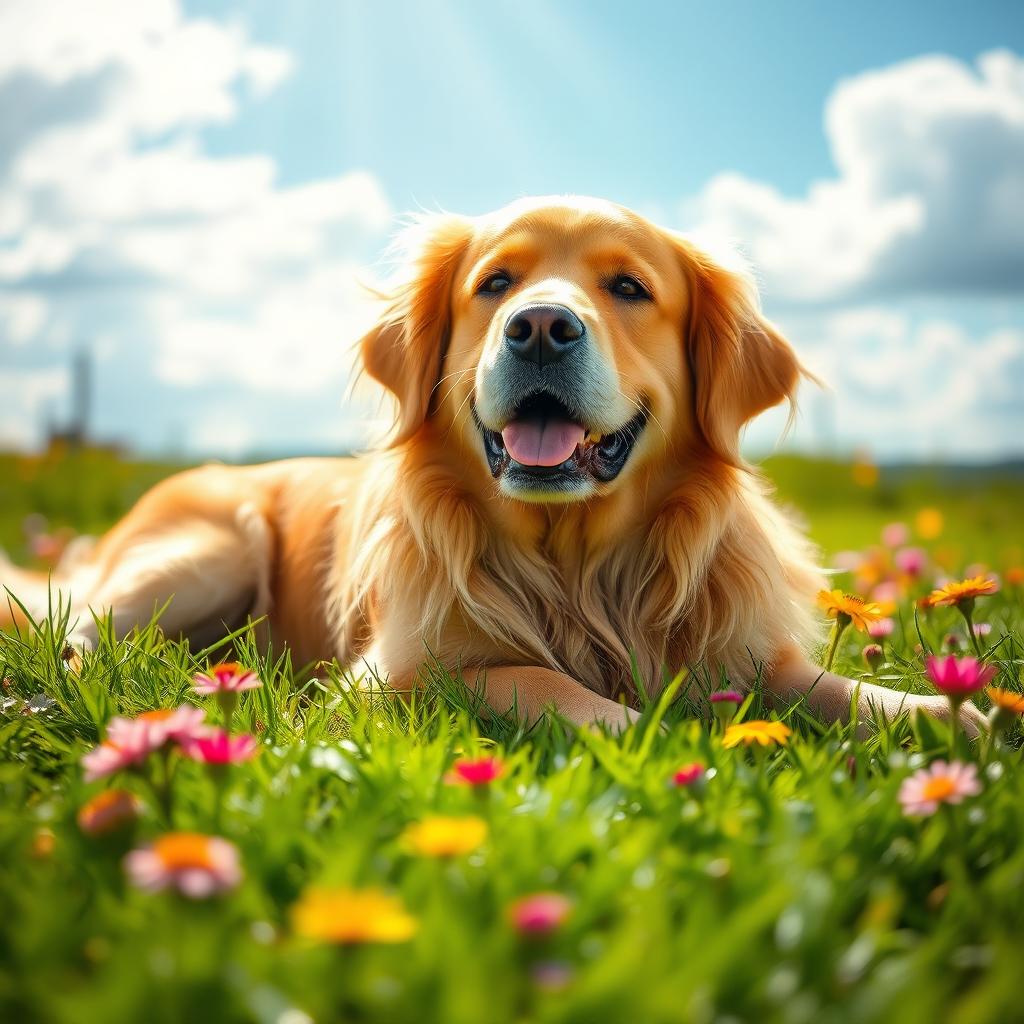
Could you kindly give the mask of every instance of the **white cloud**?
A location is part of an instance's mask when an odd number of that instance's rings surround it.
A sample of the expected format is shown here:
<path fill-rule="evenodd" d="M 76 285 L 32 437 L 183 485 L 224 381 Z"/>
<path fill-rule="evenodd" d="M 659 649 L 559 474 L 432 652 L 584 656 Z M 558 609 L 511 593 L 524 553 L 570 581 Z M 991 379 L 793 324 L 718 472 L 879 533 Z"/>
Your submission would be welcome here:
<path fill-rule="evenodd" d="M 239 25 L 185 16 L 176 0 L 137 0 L 76 7 L 57 0 L 14 0 L 0 7 L 0 109 L 18 111 L 0 129 L 0 342 L 26 346 L 47 337 L 84 341 L 102 335 L 106 363 L 144 362 L 149 374 L 177 386 L 233 382 L 250 389 L 280 389 L 310 393 L 332 388 L 340 394 L 351 359 L 345 343 L 359 326 L 355 268 L 383 243 L 392 215 L 387 200 L 373 176 L 359 172 L 288 187 L 278 184 L 276 162 L 266 154 L 214 156 L 205 151 L 199 130 L 237 117 L 242 103 L 275 87 L 292 67 L 289 53 L 253 43 Z"/>
<path fill-rule="evenodd" d="M 0 448 L 23 448 L 33 446 L 37 440 L 37 427 L 41 418 L 52 410 L 66 393 L 69 386 L 69 375 L 65 366 L 40 370 L 22 371 L 5 370 L 0 377 Z"/>
<path fill-rule="evenodd" d="M 813 183 L 803 197 L 788 198 L 773 187 L 730 172 L 714 178 L 689 207 L 703 231 L 739 239 L 757 267 L 770 299 L 834 301 L 871 293 L 940 292 L 948 289 L 1022 291 L 1024 278 L 1024 60 L 1005 50 L 982 54 L 974 68 L 947 56 L 924 56 L 840 82 L 828 102 L 824 121 L 838 177 Z"/>
<path fill-rule="evenodd" d="M 1019 453 L 1020 389 L 1024 376 L 1024 328 L 1000 328 L 974 333 L 946 319 L 916 316 L 887 307 L 869 306 L 793 317 L 791 324 L 783 323 L 806 365 L 829 385 L 824 392 L 806 384 L 801 394 L 801 415 L 791 440 L 799 447 L 844 453 L 865 447 L 880 457 L 972 458 Z M 766 450 L 777 435 L 781 417 L 772 414 L 752 427 L 749 439 L 751 450 Z"/>

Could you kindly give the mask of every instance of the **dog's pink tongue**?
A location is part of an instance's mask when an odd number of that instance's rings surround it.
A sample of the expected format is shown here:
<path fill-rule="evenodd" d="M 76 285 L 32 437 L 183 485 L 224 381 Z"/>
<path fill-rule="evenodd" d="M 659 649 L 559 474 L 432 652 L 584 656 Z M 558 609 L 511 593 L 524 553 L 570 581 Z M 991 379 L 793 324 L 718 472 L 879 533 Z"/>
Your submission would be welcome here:
<path fill-rule="evenodd" d="M 502 438 L 510 456 L 522 465 L 551 467 L 561 464 L 571 457 L 577 445 L 582 443 L 585 435 L 583 427 L 570 421 L 557 419 L 521 420 L 510 423 L 502 430 Z"/>

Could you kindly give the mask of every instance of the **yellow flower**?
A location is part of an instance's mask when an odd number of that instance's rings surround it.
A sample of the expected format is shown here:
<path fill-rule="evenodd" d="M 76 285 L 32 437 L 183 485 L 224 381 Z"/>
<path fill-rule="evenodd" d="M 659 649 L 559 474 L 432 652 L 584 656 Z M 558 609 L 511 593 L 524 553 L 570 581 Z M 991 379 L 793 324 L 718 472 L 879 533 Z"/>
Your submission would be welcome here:
<path fill-rule="evenodd" d="M 934 590 L 928 599 L 931 606 L 958 605 L 962 602 L 995 593 L 998 587 L 995 581 L 983 576 L 976 576 L 963 581 L 950 583 L 943 587 Z"/>
<path fill-rule="evenodd" d="M 866 631 L 868 624 L 879 620 L 883 617 L 882 610 L 877 603 L 865 601 L 861 598 L 854 595 L 846 594 L 839 589 L 830 591 L 820 591 L 818 595 L 818 604 L 829 618 L 838 619 L 842 627 L 844 615 L 859 630 Z"/>
<path fill-rule="evenodd" d="M 755 743 L 761 746 L 768 746 L 775 743 L 785 744 L 792 732 L 783 722 L 755 720 L 733 724 L 727 727 L 723 740 L 723 746 L 728 749 L 742 744 L 749 746 Z"/>
<path fill-rule="evenodd" d="M 924 508 L 919 511 L 915 519 L 915 530 L 921 538 L 927 540 L 933 540 L 939 537 L 944 527 L 944 520 L 941 512 L 934 508 Z"/>
<path fill-rule="evenodd" d="M 408 826 L 402 834 L 403 843 L 413 852 L 429 857 L 450 857 L 470 853 L 482 844 L 487 834 L 487 823 L 477 816 L 454 817 L 434 816 Z"/>
<path fill-rule="evenodd" d="M 988 686 L 985 691 L 994 707 L 1019 715 L 1024 715 L 1024 695 L 1013 691 L 993 686 Z"/>
<path fill-rule="evenodd" d="M 366 943 L 398 943 L 409 940 L 417 929 L 417 920 L 409 915 L 399 900 L 376 888 L 359 890 L 346 888 L 313 888 L 306 891 L 292 909 L 292 920 L 295 931 L 302 936 L 322 941 L 347 944 Z"/>

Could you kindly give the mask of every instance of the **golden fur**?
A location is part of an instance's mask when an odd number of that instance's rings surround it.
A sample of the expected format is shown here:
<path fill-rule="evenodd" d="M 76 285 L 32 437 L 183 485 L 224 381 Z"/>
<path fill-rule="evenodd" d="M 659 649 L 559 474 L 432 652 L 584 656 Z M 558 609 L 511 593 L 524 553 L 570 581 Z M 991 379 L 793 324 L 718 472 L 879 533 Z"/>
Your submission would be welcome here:
<path fill-rule="evenodd" d="M 826 717 L 848 712 L 853 684 L 814 668 L 807 658 L 820 639 L 812 602 L 820 583 L 812 547 L 772 501 L 764 479 L 739 456 L 740 430 L 757 413 L 794 397 L 803 370 L 789 344 L 762 315 L 748 279 L 719 265 L 683 238 L 613 204 L 583 199 L 524 200 L 486 217 L 422 217 L 403 236 L 403 274 L 383 296 L 380 320 L 361 342 L 362 365 L 397 401 L 390 447 L 354 460 L 296 460 L 256 467 L 207 467 L 178 475 L 155 488 L 98 544 L 92 557 L 54 581 L 75 604 L 82 641 L 93 641 L 87 609 L 112 614 L 118 631 L 128 631 L 170 598 L 164 628 L 194 637 L 261 615 L 275 639 L 290 644 L 297 662 L 336 658 L 346 666 L 366 665 L 401 689 L 414 685 L 428 655 L 482 688 L 491 704 L 535 714 L 550 702 L 575 721 L 627 722 L 637 701 L 633 668 L 648 692 L 658 691 L 666 672 L 700 664 L 742 686 L 762 672 L 769 689 L 783 699 L 807 693 Z M 528 300 L 565 303 L 585 321 L 593 355 L 615 383 L 600 407 L 598 433 L 617 430 L 638 408 L 648 411 L 648 423 L 619 477 L 574 501 L 520 500 L 502 493 L 488 469 L 473 408 L 483 406 L 509 309 Z M 606 288 L 607 276 L 626 272 L 646 284 L 651 302 L 623 303 Z M 4 582 L 28 602 L 46 602 L 43 581 L 11 567 Z M 860 694 L 891 713 L 920 700 L 868 685 Z M 507 295 L 480 297 L 479 280 L 500 265 L 514 281 Z"/>

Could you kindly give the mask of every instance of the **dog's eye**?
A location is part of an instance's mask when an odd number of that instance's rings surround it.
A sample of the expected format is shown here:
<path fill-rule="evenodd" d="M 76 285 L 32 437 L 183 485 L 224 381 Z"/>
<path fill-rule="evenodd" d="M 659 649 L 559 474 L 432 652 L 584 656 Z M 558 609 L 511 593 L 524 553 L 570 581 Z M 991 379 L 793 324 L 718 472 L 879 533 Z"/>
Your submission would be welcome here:
<path fill-rule="evenodd" d="M 627 299 L 650 299 L 650 294 L 644 286 L 634 277 L 622 274 L 615 277 L 609 283 L 609 290 L 616 296 Z"/>
<path fill-rule="evenodd" d="M 511 285 L 511 278 L 506 272 L 497 272 L 485 277 L 476 290 L 478 294 L 498 294 L 507 290 Z"/>

